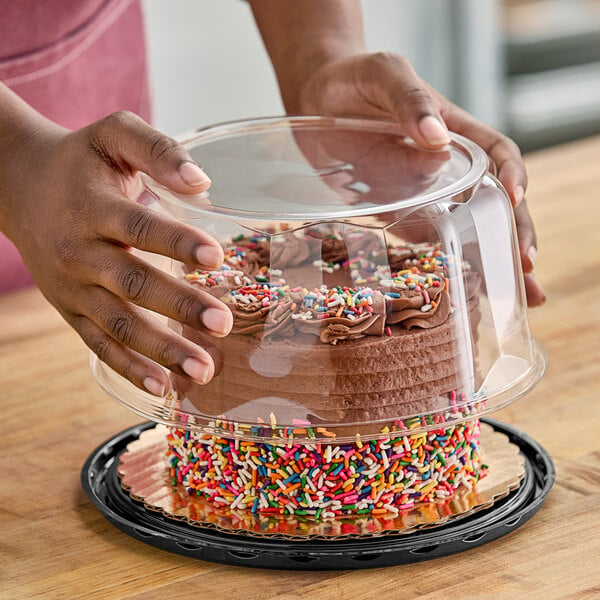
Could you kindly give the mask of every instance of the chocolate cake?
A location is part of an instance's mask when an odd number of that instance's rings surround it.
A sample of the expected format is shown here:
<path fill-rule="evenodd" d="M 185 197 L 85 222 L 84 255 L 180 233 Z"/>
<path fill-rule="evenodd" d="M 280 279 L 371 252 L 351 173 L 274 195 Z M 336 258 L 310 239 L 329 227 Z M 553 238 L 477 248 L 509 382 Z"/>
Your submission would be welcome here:
<path fill-rule="evenodd" d="M 217 271 L 190 271 L 184 276 L 193 285 L 199 285 L 226 303 L 234 313 L 233 331 L 223 339 L 211 338 L 186 327 L 183 335 L 211 349 L 218 372 L 207 386 L 197 386 L 177 377 L 176 390 L 206 416 L 221 416 L 247 422 L 274 420 L 285 426 L 293 418 L 315 424 L 343 426 L 344 433 L 356 432 L 376 432 L 364 424 L 378 423 L 376 430 L 402 416 L 445 410 L 457 399 L 469 398 L 473 391 L 473 359 L 463 355 L 465 335 L 475 336 L 479 315 L 478 305 L 479 277 L 464 263 L 442 253 L 438 244 L 391 244 L 367 229 L 343 230 L 319 227 L 272 236 L 238 237 L 225 248 L 225 264 Z M 454 277 L 463 277 L 467 293 L 463 306 L 453 306 L 449 290 Z"/>

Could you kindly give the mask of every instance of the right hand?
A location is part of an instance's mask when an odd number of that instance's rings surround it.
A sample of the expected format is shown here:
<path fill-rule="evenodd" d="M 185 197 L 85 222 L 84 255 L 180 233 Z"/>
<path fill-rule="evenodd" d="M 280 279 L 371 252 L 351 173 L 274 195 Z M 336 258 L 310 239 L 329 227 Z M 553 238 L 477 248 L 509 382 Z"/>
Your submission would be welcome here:
<path fill-rule="evenodd" d="M 506 189 L 513 204 L 528 303 L 530 307 L 539 306 L 545 301 L 545 295 L 533 272 L 537 255 L 537 243 L 533 222 L 524 199 L 527 182 L 526 170 L 518 147 L 512 140 L 490 126 L 479 121 L 462 109 L 448 100 L 417 75 L 409 61 L 404 57 L 389 53 L 351 55 L 324 62 L 302 85 L 298 103 L 298 112 L 305 114 L 320 114 L 338 116 L 365 116 L 394 120 L 421 148 L 438 149 L 450 141 L 448 130 L 456 132 L 474 141 L 484 149 L 497 166 L 499 179 Z"/>
<path fill-rule="evenodd" d="M 123 112 L 113 114 L 87 127 L 73 132 L 53 127 L 30 134 L 16 149 L 5 172 L 2 192 L 10 209 L 3 217 L 3 228 L 18 248 L 39 288 L 100 359 L 140 388 L 160 397 L 169 389 L 169 378 L 161 365 L 198 383 L 207 383 L 214 375 L 214 364 L 209 352 L 157 321 L 145 309 L 157 312 L 197 330 L 219 337 L 226 335 L 232 327 L 232 314 L 225 305 L 205 292 L 167 275 L 131 253 L 130 247 L 159 254 L 199 267 L 215 269 L 223 262 L 223 251 L 217 241 L 206 233 L 163 216 L 133 201 L 132 196 L 138 185 L 138 172 L 143 171 L 175 192 L 193 194 L 207 190 L 210 180 L 180 144 L 156 131 L 134 114 Z"/>

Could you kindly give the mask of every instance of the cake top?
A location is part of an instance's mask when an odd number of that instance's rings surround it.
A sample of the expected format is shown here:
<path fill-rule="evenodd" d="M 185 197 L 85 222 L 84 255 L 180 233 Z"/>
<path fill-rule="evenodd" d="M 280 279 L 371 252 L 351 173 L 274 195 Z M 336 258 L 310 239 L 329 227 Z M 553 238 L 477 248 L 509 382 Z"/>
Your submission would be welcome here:
<path fill-rule="evenodd" d="M 326 345 L 360 337 L 391 335 L 391 326 L 399 326 L 405 329 L 435 327 L 446 321 L 452 310 L 449 294 L 448 257 L 441 252 L 439 245 L 429 244 L 400 245 L 387 249 L 376 233 L 353 229 L 342 236 L 328 229 L 312 228 L 270 238 L 266 236 L 236 237 L 226 249 L 223 266 L 215 271 L 196 270 L 184 276 L 192 283 L 203 286 L 230 306 L 234 316 L 232 333 L 265 337 L 288 337 L 298 334 L 316 336 Z"/>

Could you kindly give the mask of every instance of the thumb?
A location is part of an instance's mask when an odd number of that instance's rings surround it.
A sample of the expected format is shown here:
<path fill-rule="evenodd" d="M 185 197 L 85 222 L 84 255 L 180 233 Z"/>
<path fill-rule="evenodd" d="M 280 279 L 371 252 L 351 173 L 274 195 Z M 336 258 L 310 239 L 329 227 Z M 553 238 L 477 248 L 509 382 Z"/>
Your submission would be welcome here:
<path fill-rule="evenodd" d="M 158 182 L 175 191 L 188 194 L 204 192 L 210 186 L 211 180 L 181 144 L 151 127 L 142 119 L 133 113 L 127 111 L 115 112 L 90 127 L 90 142 L 98 153 L 120 168 L 145 172 Z"/>
<path fill-rule="evenodd" d="M 436 149 L 450 142 L 448 129 L 440 113 L 435 97 L 435 93 L 417 74 L 408 60 L 404 56 L 384 54 L 380 59 L 377 66 L 378 72 L 375 79 L 378 83 L 380 96 L 384 104 L 404 130 L 417 144 L 425 148 Z"/>

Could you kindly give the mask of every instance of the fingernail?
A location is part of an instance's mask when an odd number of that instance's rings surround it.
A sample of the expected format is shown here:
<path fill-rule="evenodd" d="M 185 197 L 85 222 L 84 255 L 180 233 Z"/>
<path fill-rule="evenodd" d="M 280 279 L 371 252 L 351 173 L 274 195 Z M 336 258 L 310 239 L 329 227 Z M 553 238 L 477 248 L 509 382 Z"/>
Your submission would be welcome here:
<path fill-rule="evenodd" d="M 533 269 L 537 261 L 538 255 L 537 249 L 533 246 L 527 251 L 527 255 L 531 263 Z"/>
<path fill-rule="evenodd" d="M 534 273 L 529 273 L 524 276 L 527 281 L 529 281 L 530 286 L 534 288 L 532 292 L 526 284 L 526 289 L 528 292 L 528 302 L 529 306 L 539 306 L 543 305 L 546 301 L 546 295 L 543 289 L 539 283 Z"/>
<path fill-rule="evenodd" d="M 191 186 L 199 186 L 207 183 L 210 184 L 211 180 L 201 168 L 195 162 L 185 162 L 179 166 L 179 174 L 185 183 Z"/>
<path fill-rule="evenodd" d="M 204 384 L 210 380 L 211 368 L 208 364 L 204 363 L 197 359 L 189 356 L 182 364 L 183 369 L 186 374 L 199 383 Z"/>
<path fill-rule="evenodd" d="M 201 316 L 204 326 L 214 332 L 225 336 L 230 330 L 232 326 L 232 313 L 228 310 L 223 310 L 215 308 L 208 308 L 203 311 Z"/>
<path fill-rule="evenodd" d="M 218 268 L 221 264 L 223 260 L 223 254 L 221 250 L 213 246 L 202 245 L 197 248 L 195 254 L 197 260 L 201 265 L 212 268 Z"/>
<path fill-rule="evenodd" d="M 165 385 L 155 378 L 153 377 L 147 377 L 143 380 L 143 384 L 147 391 L 156 396 L 161 397 L 165 395 Z"/>
<path fill-rule="evenodd" d="M 513 195 L 514 195 L 515 207 L 519 205 L 523 200 L 524 196 L 524 188 L 520 185 L 515 187 Z"/>
<path fill-rule="evenodd" d="M 432 145 L 444 145 L 449 143 L 450 139 L 448 131 L 446 127 L 442 122 L 432 115 L 428 115 L 420 119 L 418 126 L 419 131 L 428 143 Z"/>

